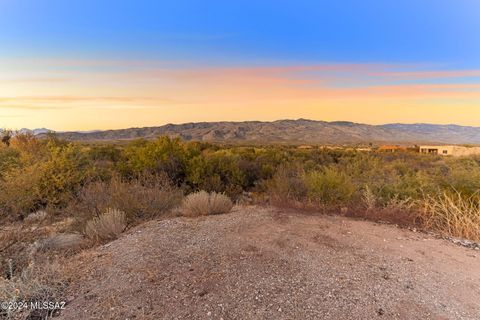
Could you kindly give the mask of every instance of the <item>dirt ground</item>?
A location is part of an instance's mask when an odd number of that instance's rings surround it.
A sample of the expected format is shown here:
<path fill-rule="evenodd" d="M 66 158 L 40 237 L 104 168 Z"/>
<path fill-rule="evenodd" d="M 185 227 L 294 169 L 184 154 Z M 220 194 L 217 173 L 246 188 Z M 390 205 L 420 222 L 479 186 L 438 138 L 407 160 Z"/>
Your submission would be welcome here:
<path fill-rule="evenodd" d="M 299 213 L 287 210 L 257 207 L 236 207 L 231 214 L 198 218 L 180 218 L 150 222 L 130 230 L 119 239 L 104 246 L 81 253 L 70 262 L 75 265 L 76 273 L 68 297 L 70 301 L 60 319 L 480 319 L 480 251 L 462 247 L 426 234 L 384 225 L 341 217 Z"/>

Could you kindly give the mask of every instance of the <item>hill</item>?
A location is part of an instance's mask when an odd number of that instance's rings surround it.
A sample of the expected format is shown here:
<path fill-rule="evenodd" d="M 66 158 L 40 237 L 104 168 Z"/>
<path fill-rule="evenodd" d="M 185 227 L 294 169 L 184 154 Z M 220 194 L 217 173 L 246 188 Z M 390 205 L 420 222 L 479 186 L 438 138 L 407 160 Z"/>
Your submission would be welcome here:
<path fill-rule="evenodd" d="M 179 137 L 185 140 L 237 143 L 247 142 L 252 143 L 302 143 L 321 144 L 372 143 L 437 143 L 460 144 L 480 144 L 480 127 L 453 125 L 417 124 L 396 124 L 372 125 L 342 121 L 330 122 L 299 119 L 297 120 L 281 120 L 270 122 L 251 121 L 239 122 L 209 122 L 176 124 L 168 124 L 163 126 L 87 132 L 67 132 L 57 133 L 60 137 L 74 141 L 130 140 L 140 138 L 150 139 L 162 135 L 167 135 L 173 137 Z"/>

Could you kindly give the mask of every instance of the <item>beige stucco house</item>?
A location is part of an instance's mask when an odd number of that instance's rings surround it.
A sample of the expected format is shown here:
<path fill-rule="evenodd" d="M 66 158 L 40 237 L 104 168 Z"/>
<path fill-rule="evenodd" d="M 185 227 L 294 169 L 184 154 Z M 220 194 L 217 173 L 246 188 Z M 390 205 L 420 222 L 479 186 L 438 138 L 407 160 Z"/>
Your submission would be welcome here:
<path fill-rule="evenodd" d="M 466 156 L 471 155 L 480 154 L 480 147 L 467 147 L 463 146 L 445 145 L 444 146 L 440 145 L 428 145 L 426 146 L 420 146 L 420 153 L 428 154 L 432 154 L 458 156 Z"/>

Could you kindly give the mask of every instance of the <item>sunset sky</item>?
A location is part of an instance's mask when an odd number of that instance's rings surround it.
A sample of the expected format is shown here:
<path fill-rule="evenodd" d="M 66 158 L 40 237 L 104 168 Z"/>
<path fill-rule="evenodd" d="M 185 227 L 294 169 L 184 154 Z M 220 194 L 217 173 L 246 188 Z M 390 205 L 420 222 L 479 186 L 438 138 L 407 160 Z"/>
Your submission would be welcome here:
<path fill-rule="evenodd" d="M 45 127 L 56 130 L 90 130 L 162 125 L 168 123 L 211 121 L 268 120 L 306 118 L 318 120 L 344 120 L 375 124 L 397 122 L 453 123 L 480 126 L 480 0 L 408 0 L 396 1 L 374 0 L 219 1 L 199 0 L 156 1 L 96 0 L 0 0 L 0 126 L 12 129 Z"/>

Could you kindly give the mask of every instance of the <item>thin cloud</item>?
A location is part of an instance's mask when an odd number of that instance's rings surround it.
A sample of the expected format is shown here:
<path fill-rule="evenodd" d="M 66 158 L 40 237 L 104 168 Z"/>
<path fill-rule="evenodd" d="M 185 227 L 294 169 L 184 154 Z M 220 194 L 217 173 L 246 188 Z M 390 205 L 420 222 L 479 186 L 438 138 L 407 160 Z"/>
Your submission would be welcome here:
<path fill-rule="evenodd" d="M 480 77 L 480 70 L 441 70 L 437 71 L 433 70 L 434 71 L 393 71 L 389 72 L 389 71 L 374 73 L 370 74 L 373 76 L 387 77 L 407 79 L 434 79 L 457 78 Z"/>
<path fill-rule="evenodd" d="M 61 83 L 68 82 L 72 80 L 71 78 L 61 78 L 53 77 L 51 78 L 26 78 L 6 79 L 0 79 L 0 83 L 10 83 L 14 84 L 23 83 Z"/>
<path fill-rule="evenodd" d="M 475 101 L 480 99 L 480 84 L 462 83 L 464 77 L 474 77 L 480 74 L 480 70 L 449 70 L 433 69 L 425 72 L 425 66 L 417 65 L 374 63 L 329 63 L 305 65 L 252 66 L 238 67 L 164 67 L 162 61 L 153 62 L 151 68 L 144 68 L 149 62 L 128 65 L 132 68 L 117 67 L 117 61 L 105 62 L 101 60 L 99 65 L 108 65 L 110 62 L 112 67 L 90 74 L 83 69 L 70 71 L 68 78 L 72 80 L 61 86 L 51 86 L 55 89 L 44 95 L 15 95 L 0 97 L 0 107 L 21 109 L 38 110 L 61 108 L 110 109 L 131 109 L 177 107 L 199 108 L 211 105 L 220 105 L 240 107 L 252 105 L 281 105 L 287 103 L 298 106 L 308 102 L 322 103 L 324 101 L 366 101 L 377 102 L 387 100 L 396 102 L 444 98 Z M 57 78 L 52 76 L 44 78 L 31 76 L 31 79 L 46 80 Z M 441 84 L 436 83 L 439 79 L 443 80 Z M 183 109 L 177 109 L 180 114 Z"/>

